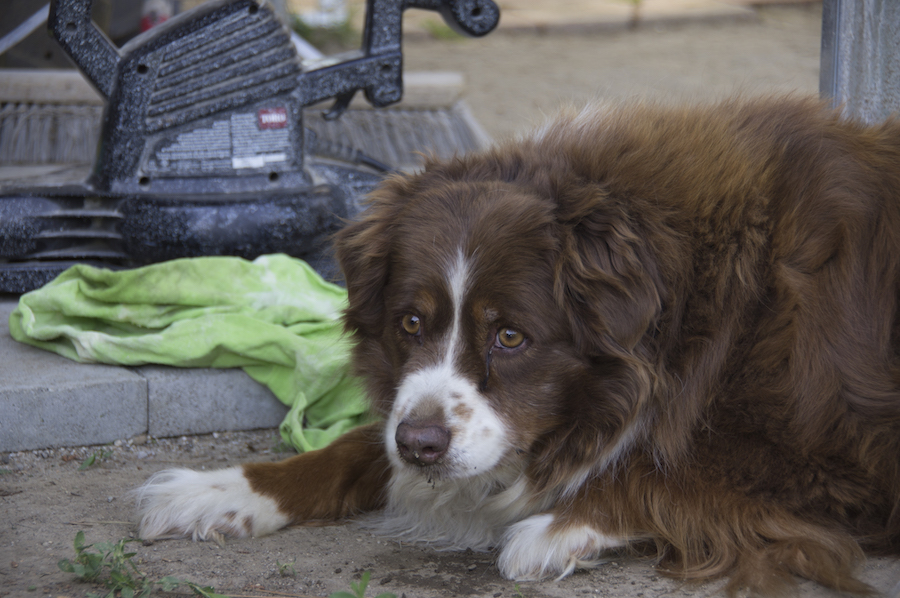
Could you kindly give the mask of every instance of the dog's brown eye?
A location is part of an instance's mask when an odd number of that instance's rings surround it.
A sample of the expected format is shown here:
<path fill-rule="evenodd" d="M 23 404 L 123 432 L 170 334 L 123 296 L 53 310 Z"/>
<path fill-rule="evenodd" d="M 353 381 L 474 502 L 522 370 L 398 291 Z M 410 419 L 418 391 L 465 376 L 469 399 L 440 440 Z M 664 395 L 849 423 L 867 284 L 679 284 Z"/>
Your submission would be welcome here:
<path fill-rule="evenodd" d="M 411 335 L 415 335 L 419 334 L 421 327 L 421 323 L 419 317 L 411 314 L 408 314 L 403 317 L 402 322 L 402 326 L 405 332 Z"/>
<path fill-rule="evenodd" d="M 503 328 L 498 331 L 497 340 L 500 345 L 505 348 L 511 349 L 519 347 L 524 342 L 525 338 L 524 334 L 511 328 Z"/>

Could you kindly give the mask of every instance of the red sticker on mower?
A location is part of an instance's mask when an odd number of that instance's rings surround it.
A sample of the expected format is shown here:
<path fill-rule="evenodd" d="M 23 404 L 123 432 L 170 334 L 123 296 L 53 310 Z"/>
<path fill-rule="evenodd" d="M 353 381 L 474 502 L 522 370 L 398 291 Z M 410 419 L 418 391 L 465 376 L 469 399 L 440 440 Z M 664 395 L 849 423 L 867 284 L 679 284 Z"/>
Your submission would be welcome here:
<path fill-rule="evenodd" d="M 287 127 L 287 111 L 285 107 L 275 107 L 273 108 L 263 108 L 258 111 L 258 129 L 278 129 Z"/>

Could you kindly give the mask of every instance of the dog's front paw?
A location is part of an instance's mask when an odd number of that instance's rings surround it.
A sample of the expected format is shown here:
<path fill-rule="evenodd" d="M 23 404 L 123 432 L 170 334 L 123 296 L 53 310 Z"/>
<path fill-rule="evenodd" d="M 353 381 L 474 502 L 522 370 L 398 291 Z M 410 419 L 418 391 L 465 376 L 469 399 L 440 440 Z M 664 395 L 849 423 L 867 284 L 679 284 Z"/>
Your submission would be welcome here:
<path fill-rule="evenodd" d="M 235 467 L 216 471 L 202 472 L 185 469 L 171 469 L 155 474 L 136 491 L 140 526 L 140 537 L 144 539 L 179 536 L 189 536 L 196 540 L 214 540 L 221 543 L 222 534 L 240 537 L 265 535 L 287 525 L 289 518 L 280 512 L 275 501 L 252 490 L 241 467 Z"/>
<path fill-rule="evenodd" d="M 604 551 L 625 545 L 621 539 L 605 535 L 586 525 L 576 525 L 554 526 L 555 515 L 546 513 L 530 517 L 511 526 L 506 532 L 498 563 L 501 574 L 508 579 L 523 581 L 538 580 L 553 576 L 561 578 L 571 574 L 575 569 L 594 566 L 602 562 L 597 557 Z"/>

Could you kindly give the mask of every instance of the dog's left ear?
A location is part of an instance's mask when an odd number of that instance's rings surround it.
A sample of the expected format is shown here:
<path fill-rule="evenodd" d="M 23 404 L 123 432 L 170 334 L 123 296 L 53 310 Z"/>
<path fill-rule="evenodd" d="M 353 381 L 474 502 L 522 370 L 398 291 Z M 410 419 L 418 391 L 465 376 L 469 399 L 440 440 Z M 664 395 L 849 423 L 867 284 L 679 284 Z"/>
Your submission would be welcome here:
<path fill-rule="evenodd" d="M 558 261 L 555 293 L 558 303 L 569 313 L 576 340 L 585 351 L 591 352 L 612 346 L 631 351 L 655 323 L 662 309 L 662 289 L 655 256 L 645 232 L 639 229 L 625 205 L 613 198 L 599 185 L 583 184 L 562 185 L 557 189 L 558 221 L 561 227 L 561 254 Z"/>

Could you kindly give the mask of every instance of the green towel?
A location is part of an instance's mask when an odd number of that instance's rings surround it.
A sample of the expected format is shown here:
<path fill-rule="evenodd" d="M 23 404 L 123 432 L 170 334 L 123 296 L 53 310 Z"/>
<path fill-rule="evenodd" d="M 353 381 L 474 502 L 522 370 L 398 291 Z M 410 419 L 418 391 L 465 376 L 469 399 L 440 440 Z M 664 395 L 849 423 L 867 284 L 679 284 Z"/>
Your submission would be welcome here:
<path fill-rule="evenodd" d="M 349 340 L 343 335 L 339 316 L 346 303 L 346 290 L 324 281 L 306 262 L 282 255 L 268 255 L 251 262 L 234 257 L 207 257 L 175 260 L 130 270 L 113 271 L 84 265 L 73 266 L 44 287 L 23 295 L 9 322 L 12 338 L 79 361 L 123 365 L 159 364 L 186 367 L 241 367 L 253 378 L 267 386 L 290 410 L 280 429 L 283 439 L 302 451 L 320 448 L 351 428 L 370 421 L 360 382 L 349 373 Z"/>

